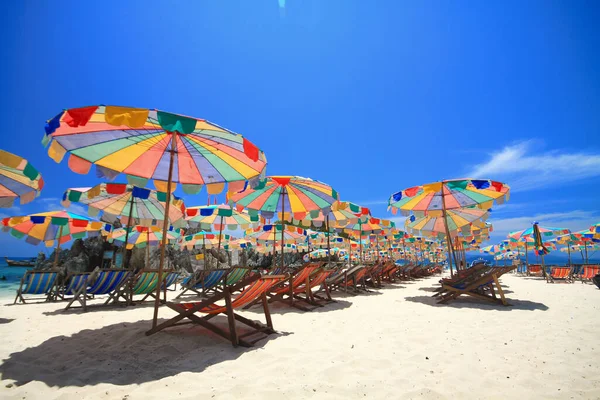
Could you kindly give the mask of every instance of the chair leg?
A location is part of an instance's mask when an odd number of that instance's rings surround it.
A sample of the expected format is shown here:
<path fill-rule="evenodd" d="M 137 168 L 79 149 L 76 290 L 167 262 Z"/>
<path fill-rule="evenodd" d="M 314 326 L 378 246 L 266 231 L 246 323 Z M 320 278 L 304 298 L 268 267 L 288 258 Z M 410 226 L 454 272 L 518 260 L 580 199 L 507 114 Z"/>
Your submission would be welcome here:
<path fill-rule="evenodd" d="M 508 304 L 506 301 L 503 290 L 500 285 L 498 279 L 496 275 L 493 275 L 493 279 L 496 285 L 496 286 L 501 298 L 502 304 L 506 306 Z"/>
<path fill-rule="evenodd" d="M 226 307 L 227 311 L 227 315 L 229 326 L 231 342 L 234 347 L 237 347 L 239 344 L 237 332 L 235 322 L 234 312 L 231 303 L 231 295 L 228 287 L 225 287 L 224 290 Z"/>
<path fill-rule="evenodd" d="M 273 329 L 273 326 L 269 308 L 267 299 L 266 295 L 267 294 L 263 292 L 261 296 L 261 300 L 263 305 L 263 309 L 268 327 L 272 329 Z"/>

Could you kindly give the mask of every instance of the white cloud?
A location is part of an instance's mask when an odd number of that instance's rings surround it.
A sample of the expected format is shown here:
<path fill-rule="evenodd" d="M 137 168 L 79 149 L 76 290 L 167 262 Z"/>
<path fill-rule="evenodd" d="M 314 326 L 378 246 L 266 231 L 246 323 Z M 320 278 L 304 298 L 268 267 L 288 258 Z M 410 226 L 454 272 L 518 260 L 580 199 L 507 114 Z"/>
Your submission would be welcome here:
<path fill-rule="evenodd" d="M 567 182 L 579 180 L 586 178 L 600 176 L 600 154 L 586 153 L 567 153 L 556 150 L 544 152 L 534 148 L 531 140 L 504 147 L 499 151 L 492 153 L 488 161 L 474 166 L 468 175 L 475 178 L 485 178 L 499 180 L 508 183 L 513 191 L 534 189 L 563 182 Z"/>
<path fill-rule="evenodd" d="M 44 198 L 38 201 L 42 204 L 43 211 L 49 212 L 50 211 L 58 211 L 66 209 L 61 203 L 59 198 L 55 198 L 49 197 L 51 198 Z M 75 203 L 71 203 L 67 210 L 71 212 L 82 216 L 86 216 L 88 215 L 87 211 L 87 207 Z"/>
<path fill-rule="evenodd" d="M 12 207 L 2 208 L 0 210 L 0 219 L 10 217 L 21 214 L 21 208 L 18 206 L 10 206 Z"/>
<path fill-rule="evenodd" d="M 488 222 L 492 223 L 494 229 L 493 236 L 505 236 L 510 232 L 526 229 L 531 226 L 534 221 L 538 221 L 541 226 L 545 226 L 557 228 L 565 228 L 569 229 L 573 232 L 581 230 L 588 229 L 594 223 L 600 220 L 600 215 L 596 212 L 577 210 L 576 211 L 549 213 L 498 219 L 491 218 Z"/>

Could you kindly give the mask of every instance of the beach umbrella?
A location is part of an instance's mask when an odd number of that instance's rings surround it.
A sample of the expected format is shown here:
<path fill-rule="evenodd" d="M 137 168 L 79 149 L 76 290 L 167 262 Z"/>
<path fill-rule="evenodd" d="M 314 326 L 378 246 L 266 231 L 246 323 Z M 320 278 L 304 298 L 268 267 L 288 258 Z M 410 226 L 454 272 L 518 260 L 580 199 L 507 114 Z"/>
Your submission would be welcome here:
<path fill-rule="evenodd" d="M 241 191 L 230 194 L 229 199 L 230 203 L 235 204 L 238 210 L 247 209 L 250 215 L 256 215 L 259 211 L 265 219 L 269 220 L 275 217 L 282 222 L 296 220 L 302 220 L 311 215 L 316 218 L 320 212 L 326 215 L 331 211 L 333 205 L 338 199 L 338 193 L 327 184 L 307 178 L 292 176 L 271 176 L 261 181 L 255 188 L 246 188 Z M 285 229 L 281 229 L 281 243 L 283 247 Z M 281 267 L 284 268 L 284 259 L 282 250 Z"/>
<path fill-rule="evenodd" d="M 412 187 L 392 194 L 388 202 L 389 207 L 394 214 L 399 210 L 402 215 L 409 216 L 412 212 L 417 218 L 427 215 L 440 216 L 445 221 L 447 217 L 447 211 L 462 208 L 477 207 L 484 210 L 491 209 L 494 202 L 501 204 L 509 199 L 510 187 L 504 183 L 483 179 L 457 179 L 455 180 L 448 180 Z M 446 235 L 448 251 L 452 252 L 452 240 L 448 229 Z M 451 273 L 452 275 L 452 258 L 449 253 L 448 259 Z M 450 224 L 446 221 L 445 226 Z"/>
<path fill-rule="evenodd" d="M 111 243 L 115 241 L 125 245 L 123 247 L 131 250 L 133 247 L 146 248 L 146 262 L 149 263 L 149 250 L 150 246 L 159 246 L 162 242 L 162 228 L 155 226 L 133 226 L 131 227 L 114 229 L 108 236 L 108 241 Z M 170 242 L 176 241 L 180 236 L 180 229 L 177 229 L 170 226 L 167 232 L 167 241 Z"/>
<path fill-rule="evenodd" d="M 5 208 L 12 207 L 14 203 L 15 199 L 19 198 L 20 204 L 25 204 L 31 202 L 35 197 L 39 195 L 44 185 L 44 181 L 39 172 L 26 160 L 18 156 L 0 149 L 0 207 Z"/>
<path fill-rule="evenodd" d="M 46 123 L 43 143 L 48 146 L 48 155 L 58 163 L 69 153 L 68 165 L 75 173 L 87 174 L 92 165 L 96 165 L 96 175 L 111 180 L 121 173 L 125 174 L 129 183 L 143 188 L 150 178 L 158 191 L 167 193 L 165 201 L 167 208 L 163 222 L 163 242 L 167 236 L 169 208 L 171 201 L 171 193 L 179 183 L 186 194 L 197 194 L 205 184 L 209 195 L 215 195 L 221 192 L 227 182 L 229 191 L 238 191 L 250 182 L 250 186 L 261 177 L 266 166 L 266 159 L 263 152 L 247 139 L 208 121 L 152 109 L 100 105 L 64 110 Z M 153 328 L 157 324 L 160 290 L 157 284 L 153 321 Z M 165 243 L 162 245 L 157 280 L 161 279 L 165 255 Z"/>
<path fill-rule="evenodd" d="M 202 229 L 215 229 L 219 231 L 219 238 L 221 238 L 222 231 L 225 227 L 230 230 L 240 229 L 245 230 L 251 227 L 257 227 L 260 222 L 258 214 L 251 216 L 246 212 L 240 212 L 228 205 L 222 204 L 220 205 L 215 205 L 191 207 L 186 208 L 186 220 L 191 227 L 199 227 Z M 221 245 L 220 240 L 216 251 L 220 251 Z"/>
<path fill-rule="evenodd" d="M 61 204 L 68 208 L 72 202 L 87 205 L 89 215 L 95 217 L 101 214 L 105 220 L 113 220 L 119 216 L 125 224 L 126 229 L 135 225 L 146 226 L 162 226 L 165 218 L 165 202 L 167 197 L 166 193 L 122 183 L 102 183 L 90 188 L 68 188 L 63 195 Z M 168 215 L 168 222 L 171 226 L 182 227 L 186 225 L 183 212 L 186 209 L 182 199 L 172 195 Z M 125 229 L 125 235 L 123 241 L 129 243 L 128 236 L 131 230 Z M 125 253 L 127 246 L 123 246 L 123 260 L 126 260 Z"/>
<path fill-rule="evenodd" d="M 395 223 L 390 220 L 372 217 L 371 216 L 367 222 L 363 222 L 360 220 L 354 224 L 348 224 L 344 226 L 335 226 L 336 229 L 354 237 L 358 236 L 360 262 L 363 262 L 363 236 L 368 237 L 373 234 L 377 234 L 383 231 L 390 231 L 395 229 Z"/>
<path fill-rule="evenodd" d="M 528 266 L 528 247 L 533 241 L 533 246 L 536 254 L 541 256 L 542 266 L 544 266 L 544 255 L 549 253 L 548 244 L 544 242 L 543 237 L 551 237 L 557 235 L 562 235 L 570 233 L 570 230 L 565 228 L 560 228 L 540 226 L 538 222 L 533 222 L 532 227 L 519 231 L 509 233 L 508 237 L 511 242 L 524 242 L 525 248 L 526 263 Z M 545 268 L 541 269 L 545 278 L 546 274 Z"/>
<path fill-rule="evenodd" d="M 589 228 L 590 231 L 595 233 L 600 234 L 600 222 L 593 225 Z"/>
<path fill-rule="evenodd" d="M 11 236 L 18 238 L 25 238 L 26 242 L 33 245 L 37 245 L 43 242 L 48 247 L 53 247 L 56 243 L 54 266 L 58 265 L 58 253 L 60 249 L 60 245 L 74 239 L 83 238 L 90 236 L 98 236 L 102 230 L 109 232 L 112 230 L 112 226 L 89 218 L 66 211 L 52 211 L 48 212 L 5 218 L 2 221 L 3 231 L 10 232 Z"/>
<path fill-rule="evenodd" d="M 501 244 L 496 244 L 483 247 L 480 250 L 481 253 L 496 255 L 507 251 L 504 244 L 500 243 Z"/>
<path fill-rule="evenodd" d="M 471 233 L 471 229 L 474 225 L 480 228 L 486 227 L 484 220 L 488 218 L 489 212 L 476 208 L 448 210 L 446 218 L 441 216 L 426 215 L 418 219 L 413 215 L 405 220 L 405 227 L 410 232 L 422 234 L 420 235 L 433 236 L 439 238 L 445 237 L 447 231 L 453 236 L 457 236 L 460 232 Z M 446 231 L 446 220 L 448 225 Z"/>

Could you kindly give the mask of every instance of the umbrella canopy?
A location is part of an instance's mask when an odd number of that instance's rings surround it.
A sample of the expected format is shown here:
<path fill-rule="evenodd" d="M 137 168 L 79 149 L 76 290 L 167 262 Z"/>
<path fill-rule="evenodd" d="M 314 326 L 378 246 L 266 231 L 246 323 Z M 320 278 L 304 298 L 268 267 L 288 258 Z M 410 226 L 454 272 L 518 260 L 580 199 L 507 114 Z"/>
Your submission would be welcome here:
<path fill-rule="evenodd" d="M 499 244 L 496 244 L 483 247 L 480 250 L 481 253 L 490 254 L 494 255 L 508 251 L 508 250 L 503 243 Z"/>
<path fill-rule="evenodd" d="M 403 215 L 410 215 L 411 212 L 418 216 L 422 216 L 437 211 L 471 207 L 478 207 L 485 210 L 490 209 L 494 202 L 501 204 L 509 199 L 510 188 L 506 184 L 490 180 L 474 179 L 460 179 L 456 180 L 448 180 L 409 188 L 393 194 L 387 203 L 394 213 L 399 209 Z"/>
<path fill-rule="evenodd" d="M 276 225 L 264 225 L 258 228 L 246 230 L 245 234 L 246 238 L 254 239 L 258 243 L 264 244 L 273 243 L 281 240 L 283 236 L 283 242 L 289 244 L 294 244 L 305 241 L 306 237 L 303 229 L 278 224 Z"/>
<path fill-rule="evenodd" d="M 466 232 L 470 234 L 472 225 L 481 228 L 485 227 L 484 220 L 488 218 L 489 213 L 480 209 L 474 208 L 468 209 L 462 209 L 448 210 L 446 218 L 449 233 L 454 236 L 458 235 L 463 228 L 466 228 Z M 442 237 L 446 235 L 446 229 L 444 217 L 427 215 L 418 219 L 414 215 L 405 220 L 405 227 L 411 232 L 431 236 Z"/>
<path fill-rule="evenodd" d="M 159 246 L 162 242 L 162 229 L 155 227 L 136 226 L 129 228 L 130 231 L 127 236 L 127 228 L 119 228 L 114 230 L 109 236 L 109 242 L 115 241 L 122 244 L 127 241 L 126 247 L 130 249 L 134 247 L 142 248 L 148 246 Z M 167 239 L 169 242 L 176 241 L 180 236 L 180 230 L 172 227 L 167 231 Z"/>
<path fill-rule="evenodd" d="M 164 222 L 166 193 L 138 187 L 129 184 L 113 183 L 102 183 L 91 188 L 69 188 L 63 195 L 62 205 L 67 207 L 73 202 L 88 205 L 88 212 L 92 217 L 102 214 L 109 219 L 113 216 L 126 217 L 124 223 L 130 226 L 137 224 L 143 226 L 159 226 Z M 168 220 L 171 225 L 179 227 L 185 226 L 184 214 L 185 208 L 183 200 L 172 195 L 168 215 Z"/>
<path fill-rule="evenodd" d="M 529 238 L 534 237 L 536 226 L 539 231 L 540 235 L 544 237 L 551 237 L 557 235 L 562 235 L 569 234 L 571 230 L 564 228 L 559 228 L 539 226 L 539 224 L 535 223 L 530 228 L 523 230 L 509 233 L 508 237 L 510 241 L 515 242 L 524 241 L 525 238 Z"/>
<path fill-rule="evenodd" d="M 225 234 L 219 235 L 218 233 L 210 232 L 198 232 L 198 233 L 181 237 L 178 243 L 182 249 L 185 248 L 189 250 L 194 249 L 207 248 L 205 249 L 216 248 L 219 244 L 219 240 L 223 243 L 228 243 L 232 238 L 229 234 Z"/>
<path fill-rule="evenodd" d="M 190 226 L 195 227 L 199 227 L 202 229 L 209 229 L 213 228 L 219 230 L 226 228 L 232 230 L 239 228 L 245 230 L 257 226 L 261 222 L 257 215 L 251 216 L 246 212 L 240 212 L 228 205 L 210 205 L 208 206 L 187 207 L 186 212 L 186 219 Z"/>
<path fill-rule="evenodd" d="M 125 174 L 129 183 L 142 187 L 152 178 L 157 190 L 168 193 L 165 200 L 167 210 L 163 222 L 163 240 L 158 271 L 159 281 L 164 265 L 170 197 L 175 185 L 180 184 L 185 193 L 198 193 L 205 184 L 209 195 L 216 195 L 224 189 L 225 183 L 229 184 L 229 191 L 238 191 L 250 182 L 257 180 L 263 175 L 266 164 L 264 153 L 244 137 L 202 119 L 197 119 L 153 109 L 101 105 L 64 110 L 46 123 L 43 143 L 48 145 L 48 155 L 57 162 L 61 162 L 66 153 L 70 153 L 68 165 L 74 172 L 86 174 L 95 163 L 97 176 L 111 180 L 121 173 Z M 153 320 L 153 329 L 157 324 L 160 290 L 157 284 Z"/>
<path fill-rule="evenodd" d="M 66 153 L 70 153 L 68 166 L 76 173 L 88 173 L 92 164 L 96 165 L 98 176 L 111 179 L 121 173 L 125 174 L 131 183 L 144 187 L 149 179 L 153 179 L 156 187 L 160 191 L 166 192 L 171 153 L 174 159 L 171 181 L 182 185 L 184 192 L 192 194 L 198 193 L 204 185 L 209 185 L 208 191 L 219 193 L 226 182 L 242 182 L 234 188 L 242 188 L 245 181 L 259 177 L 265 168 L 266 160 L 264 153 L 244 137 L 208 121 L 152 109 L 100 105 L 64 110 L 46 123 L 44 143 L 49 144 L 48 155 L 59 163 Z"/>
<path fill-rule="evenodd" d="M 312 214 L 316 219 L 320 212 L 329 213 L 333 204 L 339 199 L 336 191 L 326 184 L 307 178 L 292 176 L 272 176 L 260 182 L 254 189 L 250 188 L 232 194 L 229 199 L 230 203 L 234 203 L 238 209 L 248 209 L 250 214 L 260 212 L 265 219 L 272 219 L 277 216 L 279 220 L 291 221 L 292 219 L 301 220 Z"/>
<path fill-rule="evenodd" d="M 303 261 L 307 262 L 313 259 L 322 259 L 327 258 L 331 255 L 338 255 L 343 258 L 347 256 L 347 250 L 336 247 L 329 249 L 318 249 L 304 255 L 303 257 Z"/>
<path fill-rule="evenodd" d="M 591 226 L 589 229 L 592 232 L 600 234 L 600 222 Z"/>
<path fill-rule="evenodd" d="M 44 185 L 43 179 L 38 171 L 26 160 L 18 156 L 0 149 L 0 207 L 5 208 L 12 207 L 16 198 L 20 199 L 20 204 L 24 204 L 28 203 L 38 196 Z"/>
<path fill-rule="evenodd" d="M 25 241 L 33 245 L 37 245 L 43 242 L 48 247 L 53 247 L 57 241 L 61 244 L 77 238 L 84 238 L 88 236 L 98 236 L 101 230 L 111 231 L 112 226 L 89 218 L 66 211 L 53 211 L 47 212 L 15 217 L 5 218 L 2 220 L 3 230 L 10 232 L 11 235 L 17 238 L 25 238 Z"/>

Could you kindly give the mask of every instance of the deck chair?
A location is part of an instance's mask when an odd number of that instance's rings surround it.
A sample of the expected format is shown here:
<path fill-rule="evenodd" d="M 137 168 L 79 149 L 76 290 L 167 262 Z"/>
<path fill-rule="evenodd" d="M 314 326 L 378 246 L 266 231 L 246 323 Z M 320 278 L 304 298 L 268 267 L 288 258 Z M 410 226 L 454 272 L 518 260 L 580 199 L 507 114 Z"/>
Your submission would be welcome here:
<path fill-rule="evenodd" d="M 227 271 L 220 284 L 216 285 L 208 291 L 218 292 L 222 291 L 224 286 L 232 286 L 243 280 L 248 274 L 252 273 L 250 268 L 240 267 L 233 267 Z"/>
<path fill-rule="evenodd" d="M 67 296 L 74 296 L 77 291 L 81 289 L 82 286 L 88 282 L 87 277 L 91 274 L 88 272 L 84 272 L 82 273 L 69 273 L 66 278 L 64 287 L 58 291 L 58 297 L 62 300 L 66 300 Z"/>
<path fill-rule="evenodd" d="M 31 298 L 27 298 L 27 300 L 37 300 L 52 301 L 57 299 L 57 284 L 58 272 L 54 271 L 27 271 L 21 279 L 19 287 L 13 304 L 15 304 L 20 300 L 24 305 L 27 301 L 23 295 L 44 295 L 44 297 Z"/>
<path fill-rule="evenodd" d="M 464 276 L 457 282 L 449 284 L 444 282 L 442 286 L 443 291 L 433 296 L 439 296 L 438 303 L 442 304 L 455 299 L 462 295 L 467 295 L 479 299 L 499 303 L 505 306 L 509 305 L 506 300 L 503 290 L 498 280 L 502 275 L 515 269 L 517 266 L 493 267 L 486 267 L 474 271 Z M 500 299 L 496 295 L 496 290 L 500 294 Z M 470 268 L 466 271 L 474 269 Z"/>
<path fill-rule="evenodd" d="M 120 289 L 118 294 L 113 297 L 113 301 L 117 302 L 122 298 L 128 305 L 133 303 L 133 296 L 140 295 L 145 296 L 139 301 L 143 302 L 149 297 L 156 299 L 156 288 L 158 281 L 158 270 L 141 270 L 133 278 L 131 284 L 123 285 Z M 163 294 L 163 302 L 166 302 L 166 289 L 179 277 L 179 272 L 168 270 L 162 272 L 162 279 L 161 291 Z"/>
<path fill-rule="evenodd" d="M 327 284 L 324 284 L 328 278 L 337 271 L 337 268 L 326 266 L 314 273 L 310 279 L 310 283 L 308 287 L 299 287 L 298 290 L 297 295 L 299 299 L 311 304 L 318 306 L 322 306 L 322 303 L 327 303 L 336 302 L 332 298 Z M 301 294 L 305 293 L 306 297 L 302 299 Z M 323 292 L 325 297 L 318 294 Z M 313 292 L 316 287 L 317 291 Z"/>
<path fill-rule="evenodd" d="M 530 276 L 543 276 L 542 271 L 542 266 L 538 264 L 529 264 L 527 268 L 527 275 Z"/>
<path fill-rule="evenodd" d="M 264 335 L 252 341 L 245 339 L 258 333 L 262 333 L 267 335 L 275 333 L 270 315 L 266 292 L 276 285 L 284 281 L 288 277 L 284 275 L 263 275 L 253 274 L 231 287 L 226 285 L 221 293 L 217 293 L 200 302 L 178 303 L 167 302 L 167 306 L 179 314 L 146 332 L 146 335 L 151 335 L 169 327 L 190 323 L 198 324 L 230 341 L 234 347 L 240 346 L 251 347 L 258 341 L 264 338 Z M 267 325 L 261 324 L 238 315 L 233 311 L 256 301 L 258 298 L 262 303 Z M 208 321 L 219 314 L 226 314 L 228 321 L 228 332 Z M 248 333 L 239 336 L 236 325 L 236 321 L 240 322 L 253 329 Z M 232 290 L 238 291 L 244 289 L 234 299 L 231 295 Z M 200 318 L 196 313 L 208 314 Z M 224 299 L 225 305 L 216 304 Z M 185 318 L 190 320 L 181 322 Z"/>
<path fill-rule="evenodd" d="M 308 307 L 296 300 L 304 301 L 305 300 L 298 297 L 297 293 L 310 290 L 310 276 L 323 266 L 324 262 L 312 262 L 304 265 L 299 269 L 284 282 L 268 291 L 267 294 L 269 303 L 280 301 L 303 311 L 310 311 L 313 309 Z M 248 308 L 253 305 L 252 303 L 245 307 Z"/>
<path fill-rule="evenodd" d="M 583 268 L 583 272 L 581 275 L 581 281 L 582 283 L 587 282 L 592 282 L 592 279 L 598 274 L 600 274 L 600 266 L 598 265 L 584 265 Z"/>
<path fill-rule="evenodd" d="M 548 274 L 547 283 L 553 283 L 557 280 L 562 280 L 573 283 L 572 274 L 573 269 L 567 266 L 563 267 L 556 266 L 552 266 L 550 274 Z"/>
<path fill-rule="evenodd" d="M 211 289 L 220 283 L 221 283 L 228 270 L 229 269 L 213 269 L 211 270 L 202 270 L 193 275 L 188 281 L 184 281 L 181 285 L 184 289 L 175 299 L 179 298 L 186 293 L 191 291 L 192 292 L 199 296 L 204 296 Z"/>
<path fill-rule="evenodd" d="M 85 276 L 85 282 L 81 284 L 80 289 L 75 292 L 73 297 L 66 306 L 65 310 L 72 308 L 72 304 L 77 300 L 85 313 L 87 310 L 87 300 L 89 295 L 110 295 L 104 304 L 114 301 L 122 289 L 122 285 L 127 285 L 132 272 L 128 270 L 120 269 L 108 269 L 104 270 L 95 271 L 90 274 Z"/>
<path fill-rule="evenodd" d="M 328 290 L 331 292 L 338 290 L 342 290 L 347 293 L 349 288 L 355 292 L 359 292 L 356 286 L 356 281 L 353 277 L 360 271 L 365 270 L 365 267 L 362 265 L 356 265 L 349 268 L 342 268 L 339 272 L 331 274 L 329 278 L 324 282 L 328 286 Z M 365 271 L 361 273 L 363 274 L 367 272 Z"/>

